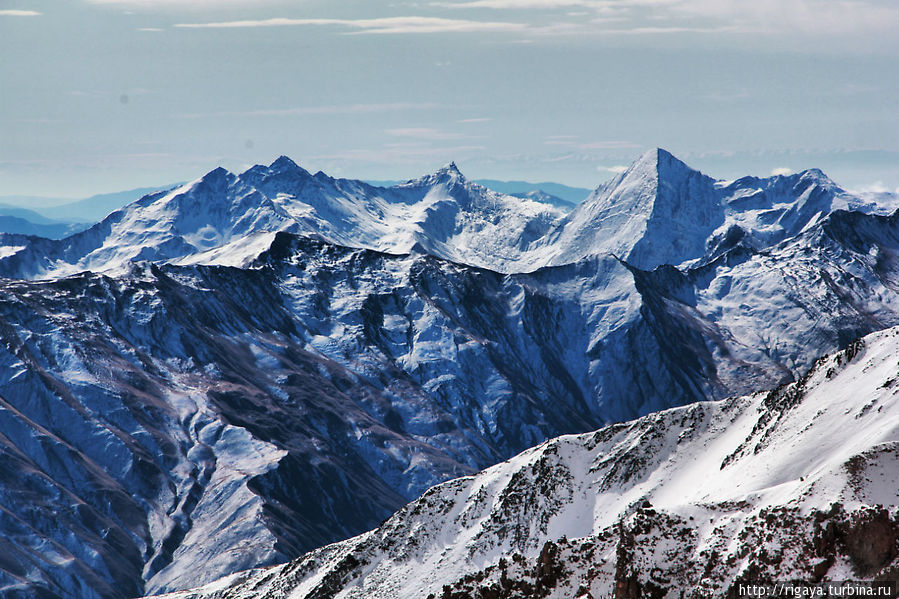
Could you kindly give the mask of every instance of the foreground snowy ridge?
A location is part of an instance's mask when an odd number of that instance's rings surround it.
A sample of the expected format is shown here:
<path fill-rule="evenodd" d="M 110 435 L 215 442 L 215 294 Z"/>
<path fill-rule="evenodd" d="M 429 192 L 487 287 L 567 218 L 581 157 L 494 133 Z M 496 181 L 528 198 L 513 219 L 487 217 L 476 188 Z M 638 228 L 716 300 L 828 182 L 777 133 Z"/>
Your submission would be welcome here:
<path fill-rule="evenodd" d="M 801 380 L 769 392 L 672 409 L 591 433 L 554 439 L 478 474 L 437 485 L 371 532 L 315 551 L 283 566 L 235 575 L 198 590 L 168 594 L 169 599 L 340 598 L 459 597 L 573 597 L 608 596 L 617 589 L 618 597 L 733 596 L 737 582 L 779 579 L 828 580 L 840 579 L 895 580 L 899 573 L 899 328 L 872 335 L 820 360 Z"/>

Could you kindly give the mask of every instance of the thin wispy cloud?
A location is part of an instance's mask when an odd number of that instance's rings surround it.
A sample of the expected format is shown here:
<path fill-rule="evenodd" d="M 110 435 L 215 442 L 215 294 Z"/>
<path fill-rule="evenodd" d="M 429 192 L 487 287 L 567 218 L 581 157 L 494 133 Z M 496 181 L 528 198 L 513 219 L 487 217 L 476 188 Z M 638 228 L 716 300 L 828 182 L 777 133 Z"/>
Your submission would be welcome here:
<path fill-rule="evenodd" d="M 471 153 L 485 150 L 485 146 L 475 145 L 464 145 L 433 147 L 411 146 L 388 146 L 369 149 L 353 149 L 342 152 L 313 156 L 309 159 L 321 161 L 335 161 L 362 162 L 393 165 L 398 164 L 419 164 L 423 158 L 436 160 L 445 163 Z"/>
<path fill-rule="evenodd" d="M 597 166 L 597 170 L 601 172 L 606 172 L 614 174 L 620 174 L 628 170 L 629 167 L 625 165 L 615 165 L 611 166 Z"/>
<path fill-rule="evenodd" d="M 43 13 L 31 10 L 5 9 L 0 11 L 0 16 L 28 17 L 37 16 L 41 16 Z"/>
<path fill-rule="evenodd" d="M 578 141 L 578 136 L 570 135 L 557 135 L 545 138 L 543 142 L 545 145 L 570 147 L 571 148 L 581 150 L 629 150 L 638 149 L 643 146 L 630 141 L 616 140 L 604 140 L 588 142 Z"/>
<path fill-rule="evenodd" d="M 629 141 L 596 141 L 580 144 L 577 147 L 584 150 L 601 150 L 624 149 L 636 149 L 642 147 L 639 145 Z"/>
<path fill-rule="evenodd" d="M 244 20 L 183 22 L 173 27 L 187 29 L 217 29 L 283 27 L 328 27 L 342 29 L 346 35 L 386 34 L 493 33 L 523 33 L 543 38 L 590 35 L 639 36 L 665 36 L 719 34 L 765 35 L 838 34 L 888 31 L 899 27 L 899 7 L 874 4 L 869 0 L 720 0 L 465 0 L 429 2 L 429 6 L 453 11 L 466 10 L 465 18 L 429 16 L 401 16 L 361 19 L 337 18 L 296 18 L 287 16 Z M 100 4 L 128 4 L 145 8 L 183 5 L 175 0 L 88 0 Z M 185 5 L 196 9 L 215 8 L 214 0 L 188 0 Z M 480 18 L 503 11 L 517 11 L 515 20 Z M 540 11 L 558 12 L 552 20 L 538 17 Z M 229 4 L 240 4 L 241 0 L 223 0 Z M 141 31 L 155 31 L 144 27 Z"/>
<path fill-rule="evenodd" d="M 27 118 L 17 119 L 16 122 L 28 124 L 43 125 L 58 124 L 66 121 L 63 119 L 52 118 L 42 117 L 38 117 L 36 118 Z"/>
<path fill-rule="evenodd" d="M 410 34 L 484 32 L 520 31 L 527 28 L 527 24 L 510 22 L 476 21 L 472 20 L 414 16 L 403 16 L 369 19 L 292 18 L 281 17 L 265 19 L 200 23 L 181 23 L 174 26 L 180 28 L 237 28 L 303 26 L 334 26 L 347 28 L 358 34 Z"/>
<path fill-rule="evenodd" d="M 85 0 L 88 4 L 118 6 L 126 6 L 131 8 L 148 9 L 161 8 L 165 9 L 178 8 L 198 9 L 209 8 L 235 7 L 242 6 L 257 7 L 267 4 L 275 4 L 276 0 Z"/>
<path fill-rule="evenodd" d="M 877 194 L 890 193 L 899 194 L 899 188 L 892 190 L 881 181 L 878 180 L 872 183 L 854 188 L 855 189 L 849 190 L 854 193 L 867 194 Z"/>
<path fill-rule="evenodd" d="M 482 8 L 500 10 L 541 10 L 583 8 L 601 12 L 622 10 L 639 7 L 655 7 L 676 4 L 684 0 L 465 0 L 458 2 L 432 2 L 430 5 L 458 9 Z"/>
<path fill-rule="evenodd" d="M 665 35 L 686 33 L 819 34 L 843 34 L 892 31 L 899 25 L 899 6 L 864 0 L 739 0 L 464 0 L 459 2 L 443 1 L 430 4 L 449 9 L 490 9 L 496 11 L 565 10 L 565 17 L 578 19 L 576 26 L 560 27 L 561 23 L 541 27 L 535 24 L 541 33 L 562 35 L 588 31 L 622 35 Z M 583 23 L 583 17 L 591 13 L 600 18 Z M 606 27 L 616 21 L 623 21 L 621 27 Z"/>
<path fill-rule="evenodd" d="M 747 99 L 751 97 L 749 91 L 744 89 L 745 90 L 729 91 L 716 91 L 709 93 L 699 95 L 698 97 L 702 99 L 714 102 L 727 103 Z"/>
<path fill-rule="evenodd" d="M 371 113 L 418 111 L 445 109 L 444 104 L 425 102 L 419 103 L 397 102 L 395 103 L 380 103 L 312 106 L 238 111 L 222 111 L 211 113 L 187 113 L 179 115 L 180 118 L 235 117 L 273 117 L 323 115 L 357 115 Z"/>
<path fill-rule="evenodd" d="M 564 8 L 591 6 L 598 3 L 587 0 L 470 0 L 472 1 L 452 2 L 432 2 L 431 5 L 440 7 L 461 9 L 472 8 L 487 8 L 500 10 L 505 9 L 524 10 Z"/>
<path fill-rule="evenodd" d="M 429 2 L 428 6 L 454 12 L 468 11 L 464 19 L 429 16 L 401 16 L 365 19 L 280 17 L 226 21 L 208 21 L 175 24 L 179 28 L 243 28 L 299 26 L 344 28 L 344 34 L 409 34 L 522 32 L 544 39 L 591 35 L 637 36 L 669 36 L 725 34 L 787 36 L 814 35 L 872 34 L 882 39 L 885 32 L 892 33 L 899 25 L 899 7 L 872 0 L 685 0 L 442 0 Z M 261 6 L 275 4 L 274 0 L 85 0 L 94 4 L 119 5 L 137 9 L 170 9 L 175 7 L 210 12 L 224 6 Z M 516 11 L 516 21 L 483 18 L 485 10 L 491 12 Z M 549 23 L 538 11 L 557 11 L 555 18 Z M 34 11 L 8 10 L 0 14 L 41 14 Z M 514 43 L 533 43 L 532 39 L 515 39 Z M 140 31 L 156 31 L 152 26 Z"/>
<path fill-rule="evenodd" d="M 469 137 L 458 133 L 441 131 L 437 129 L 429 128 L 397 128 L 384 130 L 390 136 L 427 140 L 442 140 L 459 139 Z"/>
<path fill-rule="evenodd" d="M 770 174 L 773 176 L 787 176 L 793 174 L 793 169 L 786 167 L 777 167 L 772 169 Z"/>
<path fill-rule="evenodd" d="M 859 33 L 889 29 L 899 25 L 899 9 L 894 5 L 879 4 L 863 0 L 755 0 L 748 2 L 741 0 L 682 0 L 672 8 L 681 15 L 735 23 L 739 29 L 747 32 L 820 34 Z M 771 15 L 778 15 L 775 20 Z"/>
<path fill-rule="evenodd" d="M 155 90 L 143 88 L 132 88 L 126 90 L 127 94 L 116 92 L 97 90 L 70 90 L 65 92 L 65 95 L 76 98 L 104 99 L 142 96 L 155 93 Z"/>
<path fill-rule="evenodd" d="M 698 27 L 676 26 L 657 26 L 603 29 L 602 34 L 629 35 L 658 35 L 681 34 L 687 33 L 692 34 L 723 33 L 732 33 L 741 31 L 741 27 L 734 25 L 725 25 L 721 26 Z"/>
<path fill-rule="evenodd" d="M 458 120 L 457 122 L 466 124 L 471 123 L 479 123 L 488 122 L 493 119 L 485 117 L 481 117 L 479 118 L 470 118 Z"/>

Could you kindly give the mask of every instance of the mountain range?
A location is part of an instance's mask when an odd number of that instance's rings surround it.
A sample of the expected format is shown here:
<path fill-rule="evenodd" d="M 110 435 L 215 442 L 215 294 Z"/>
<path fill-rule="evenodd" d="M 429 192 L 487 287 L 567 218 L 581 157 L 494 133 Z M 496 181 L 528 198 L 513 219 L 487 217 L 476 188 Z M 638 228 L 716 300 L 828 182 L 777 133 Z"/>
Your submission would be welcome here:
<path fill-rule="evenodd" d="M 505 273 L 531 272 L 545 266 L 566 265 L 591 256 L 614 256 L 646 271 L 664 264 L 679 266 L 703 260 L 710 261 L 738 243 L 756 250 L 772 247 L 836 210 L 887 215 L 897 202 L 873 202 L 842 190 L 818 170 L 764 179 L 748 177 L 731 182 L 718 182 L 692 169 L 661 148 L 644 155 L 626 171 L 596 190 L 586 201 L 567 214 L 543 203 L 501 194 L 466 180 L 453 163 L 433 174 L 387 188 L 306 171 L 286 157 L 236 175 L 219 167 L 198 180 L 170 190 L 152 193 L 110 215 L 86 231 L 49 243 L 34 243 L 0 260 L 0 274 L 17 278 L 47 278 L 88 270 L 105 273 L 137 260 L 170 261 L 215 249 L 218 256 L 238 262 L 247 257 L 220 249 L 230 242 L 261 231 L 282 231 L 315 236 L 331 243 L 392 253 L 408 253 L 416 249 L 434 257 Z"/>
<path fill-rule="evenodd" d="M 112 193 L 100 194 L 77 200 L 34 196 L 0 196 L 0 233 L 20 234 L 59 239 L 85 229 L 104 218 L 110 213 L 146 195 L 162 189 L 171 189 L 178 185 L 168 185 L 155 188 L 139 188 Z M 534 183 L 519 181 L 479 180 L 478 182 L 486 187 L 512 196 L 526 198 L 556 206 L 564 210 L 570 210 L 588 196 L 591 190 L 571 187 L 552 182 Z M 399 181 L 371 182 L 377 186 L 387 187 L 402 183 Z"/>
<path fill-rule="evenodd" d="M 897 197 L 853 195 L 816 170 L 785 176 L 718 181 L 692 169 L 664 150 L 652 150 L 571 210 L 499 193 L 467 180 L 453 163 L 423 178 L 388 187 L 310 173 L 285 157 L 237 174 L 219 168 L 192 182 L 145 196 L 85 230 L 57 241 L 15 234 L 0 237 L 0 358 L 4 373 L 0 379 L 0 593 L 50 597 L 130 597 L 198 586 L 247 568 L 276 564 L 371 529 L 437 483 L 482 470 L 562 434 L 583 433 L 678 406 L 701 405 L 646 418 L 660 435 L 678 434 L 679 416 L 698 409 L 709 444 L 730 408 L 751 414 L 760 396 L 709 407 L 702 403 L 800 381 L 821 355 L 847 347 L 861 336 L 899 325 Z M 593 488 L 583 472 L 568 464 L 579 493 Z M 609 487 L 612 504 L 621 516 L 626 487 Z M 587 446 L 587 435 L 530 450 L 534 457 L 555 444 Z M 628 464 L 623 452 L 605 444 L 596 461 L 606 452 Z M 709 487 L 709 503 L 731 497 Z M 328 556 L 320 575 L 333 579 Z"/>

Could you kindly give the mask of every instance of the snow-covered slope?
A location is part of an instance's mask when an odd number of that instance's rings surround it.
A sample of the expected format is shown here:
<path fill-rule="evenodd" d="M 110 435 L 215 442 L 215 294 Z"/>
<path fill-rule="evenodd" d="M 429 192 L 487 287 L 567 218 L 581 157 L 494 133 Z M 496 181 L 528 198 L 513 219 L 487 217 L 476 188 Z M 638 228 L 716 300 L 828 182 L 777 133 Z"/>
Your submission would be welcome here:
<path fill-rule="evenodd" d="M 514 267 L 521 259 L 520 253 L 530 242 L 544 234 L 560 218 L 562 211 L 545 203 L 503 195 L 466 180 L 452 163 L 433 174 L 389 188 L 380 188 L 358 181 L 331 178 L 322 173 L 311 174 L 283 156 L 269 166 L 256 166 L 237 176 L 219 167 L 197 180 L 169 191 L 153 193 L 115 212 L 90 229 L 59 241 L 36 239 L 28 248 L 12 257 L 0 257 L 0 274 L 13 278 L 46 279 L 83 271 L 118 272 L 134 261 L 162 262 L 185 259 L 205 252 L 205 258 L 237 263 L 231 252 L 206 252 L 228 245 L 240 249 L 243 236 L 284 230 L 309 234 L 337 244 L 403 254 L 416 248 L 441 258 L 503 271 Z"/>
<path fill-rule="evenodd" d="M 26 249 L 0 263 L 3 273 L 10 277 L 46 279 L 87 271 L 98 272 L 114 272 L 124 270 L 129 263 L 141 261 L 163 262 L 220 246 L 232 240 L 260 231 L 296 228 L 295 224 L 287 214 L 270 200 L 226 170 L 219 167 L 196 181 L 169 191 L 152 193 L 107 216 L 104 220 L 84 231 L 61 240 L 36 240 Z"/>
<path fill-rule="evenodd" d="M 549 239 L 554 263 L 566 263 L 588 255 L 612 254 L 639 268 L 651 269 L 661 264 L 679 264 L 688 259 L 704 255 L 707 237 L 724 221 L 724 210 L 714 186 L 714 180 L 690 168 L 660 148 L 645 154 L 625 172 L 599 188 L 570 214 Z"/>
<path fill-rule="evenodd" d="M 899 570 L 899 328 L 873 335 L 821 360 L 797 382 L 770 392 L 669 410 L 587 434 L 554 439 L 480 473 L 436 486 L 371 532 L 318 550 L 276 568 L 235 575 L 194 592 L 175 593 L 169 597 L 233 599 L 275 598 L 520 597 L 626 597 L 735 596 L 736 584 L 770 580 L 895 580 Z"/>

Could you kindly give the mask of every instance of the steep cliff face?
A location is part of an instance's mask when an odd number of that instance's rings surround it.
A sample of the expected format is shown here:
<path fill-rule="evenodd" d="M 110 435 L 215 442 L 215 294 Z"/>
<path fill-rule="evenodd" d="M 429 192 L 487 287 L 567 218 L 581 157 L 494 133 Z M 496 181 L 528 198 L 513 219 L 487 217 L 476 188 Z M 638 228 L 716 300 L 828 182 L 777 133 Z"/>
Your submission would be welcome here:
<path fill-rule="evenodd" d="M 899 325 L 899 224 L 886 207 L 844 193 L 817 170 L 790 177 L 715 182 L 662 151 L 650 153 L 567 216 L 539 204 L 498 194 L 465 180 L 454 165 L 390 189 L 309 173 L 285 157 L 235 176 L 221 168 L 190 184 L 141 199 L 83 233 L 58 241 L 6 236 L 0 267 L 11 278 L 0 280 L 0 506 L 0 592 L 53 597 L 125 597 L 195 586 L 242 569 L 278 563 L 371 528 L 436 483 L 483 469 L 560 434 L 579 433 L 669 408 L 754 391 L 798 379 L 819 355 L 845 346 L 861 335 Z M 553 536 L 543 564 L 566 552 Z"/>
<path fill-rule="evenodd" d="M 471 471 L 476 463 L 491 460 L 476 450 L 455 451 L 455 446 L 469 447 L 447 415 L 427 404 L 415 416 L 436 432 L 427 444 L 403 429 L 391 408 L 398 393 L 409 410 L 426 398 L 416 386 L 401 379 L 367 380 L 308 348 L 268 273 L 218 268 L 167 271 L 151 267 L 118 279 L 89 275 L 42 283 L 5 282 L 0 307 L 5 378 L 0 386 L 3 452 L 4 584 L 42 587 L 61 596 L 130 596 L 265 563 L 273 563 L 372 526 L 433 482 Z"/>
<path fill-rule="evenodd" d="M 899 404 L 896 393 L 899 329 L 891 329 L 856 342 L 843 351 L 821 359 L 798 381 L 773 391 L 668 410 L 591 433 L 554 439 L 476 475 L 442 483 L 402 509 L 377 529 L 274 568 L 236 575 L 195 591 L 172 594 L 171 598 L 384 597 L 499 597 L 504 598 L 606 596 L 633 597 L 705 596 L 737 597 L 739 585 L 768 580 L 894 580 L 899 568 Z"/>

